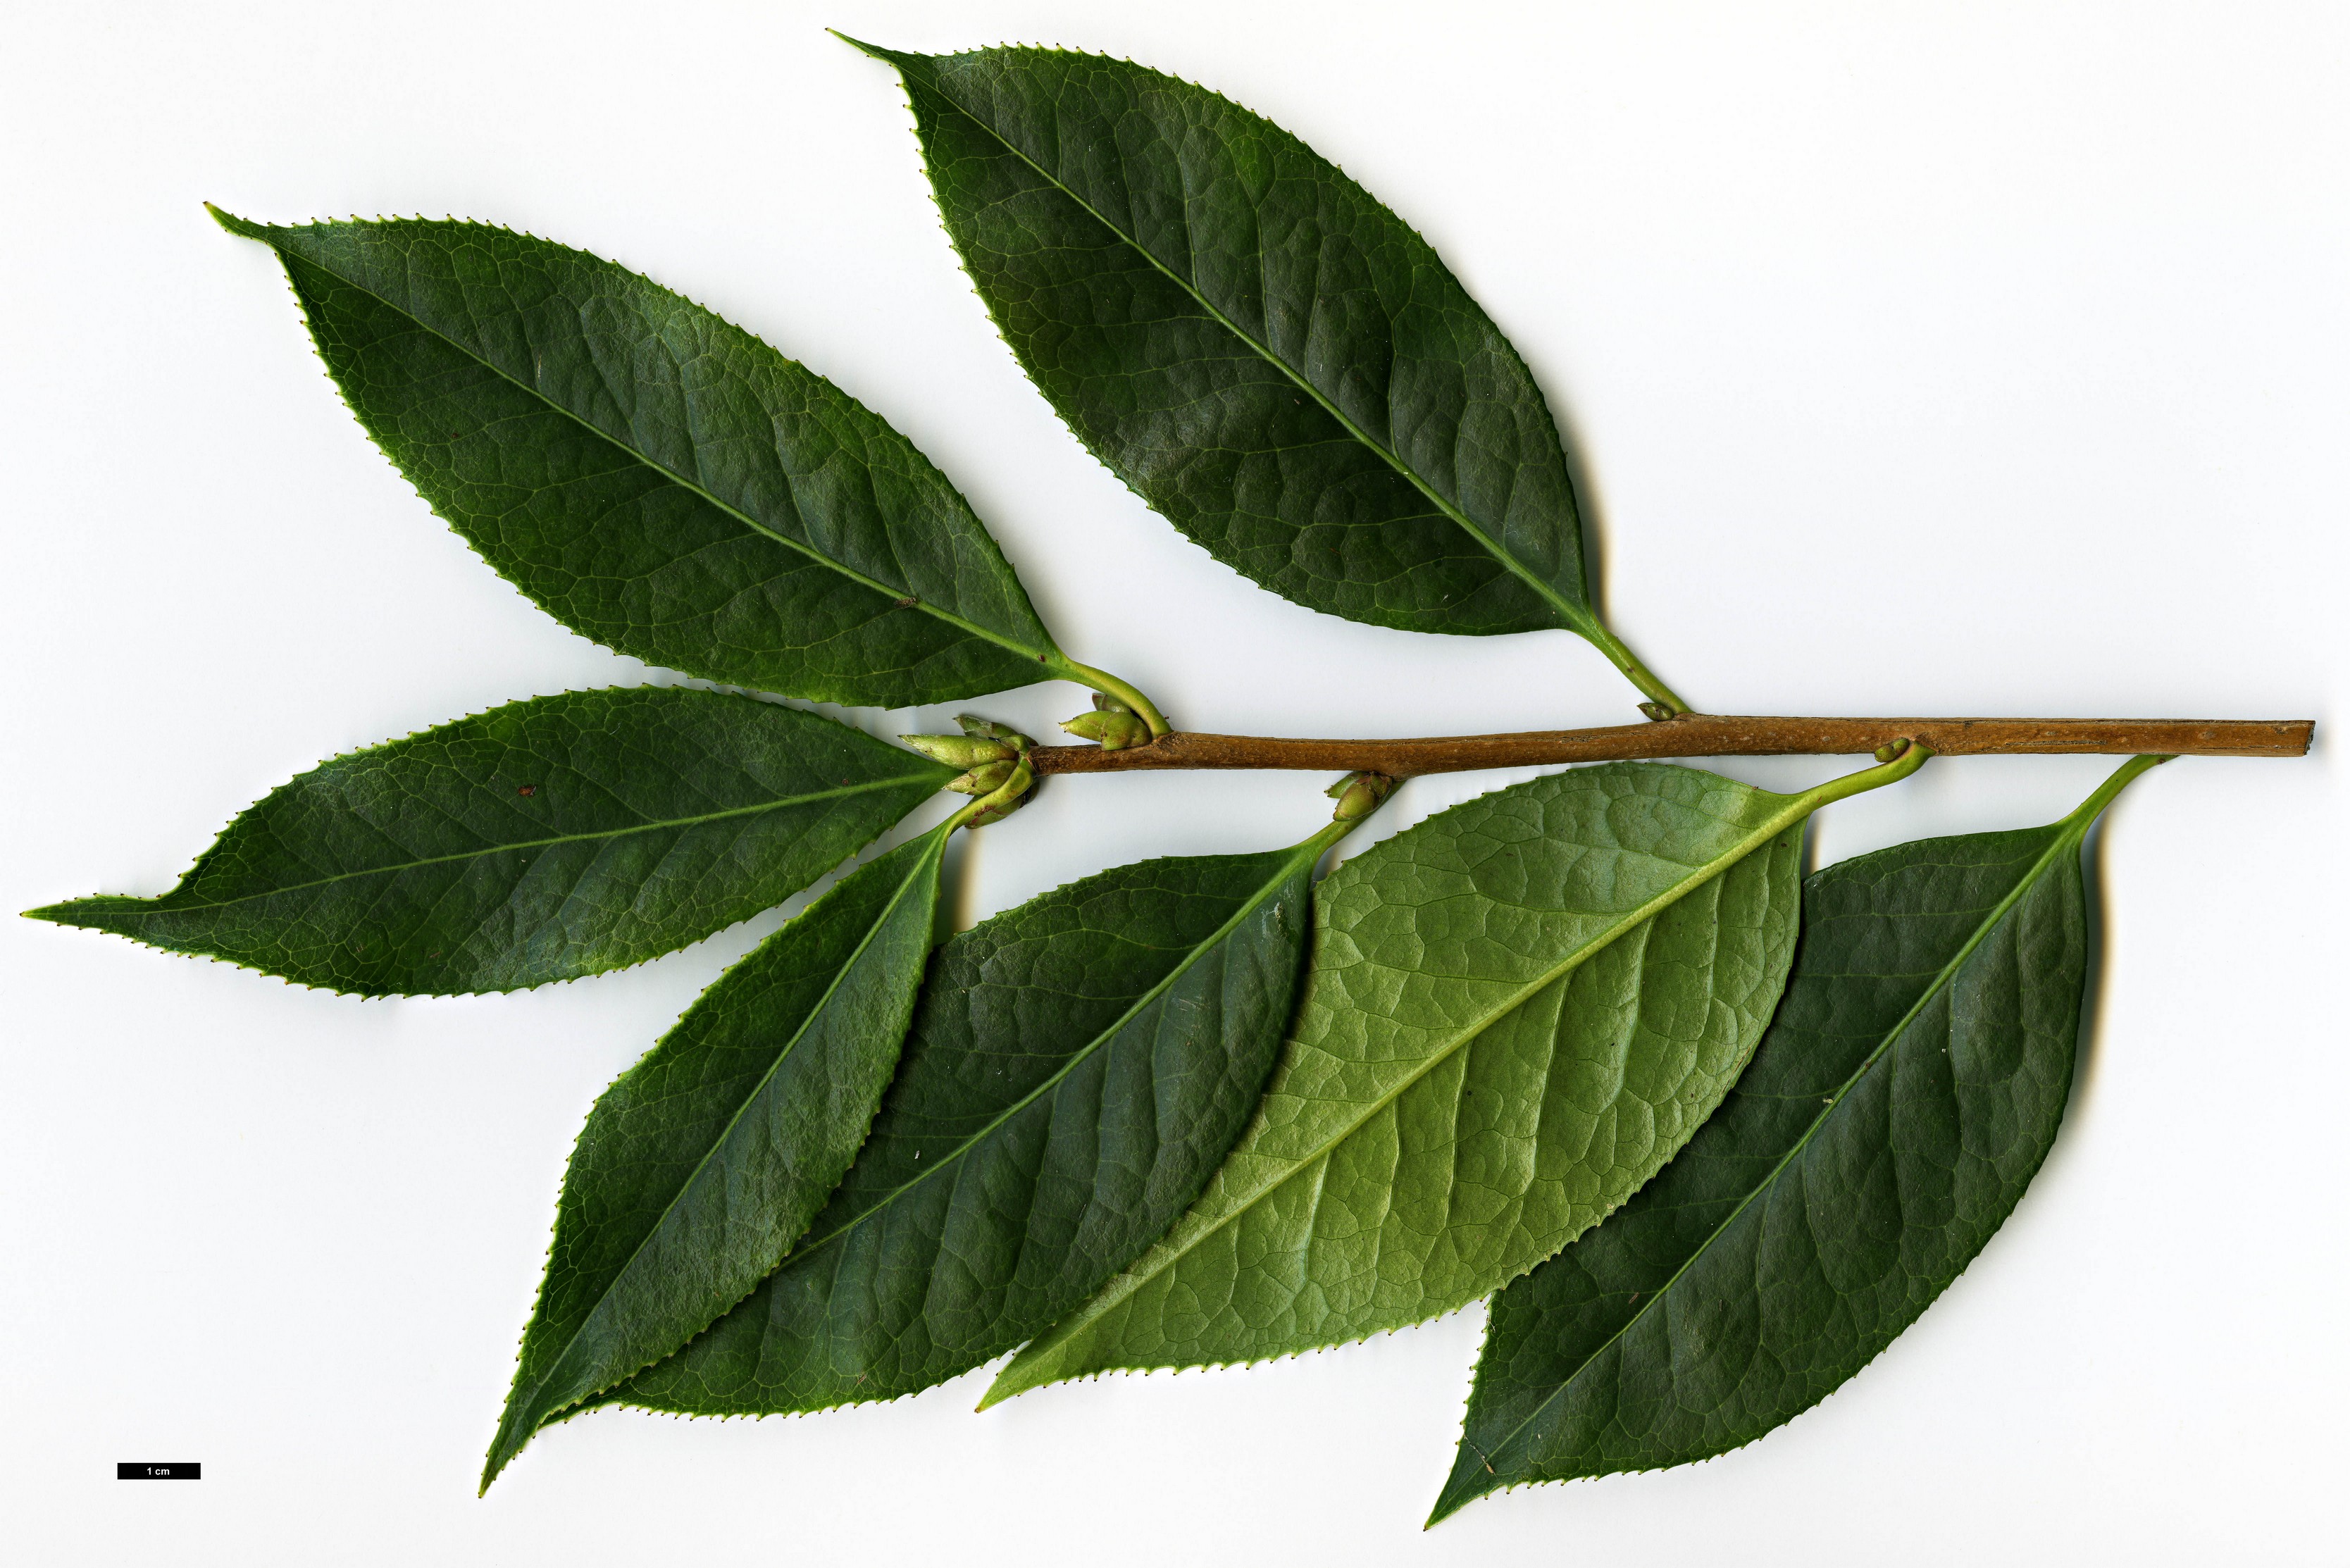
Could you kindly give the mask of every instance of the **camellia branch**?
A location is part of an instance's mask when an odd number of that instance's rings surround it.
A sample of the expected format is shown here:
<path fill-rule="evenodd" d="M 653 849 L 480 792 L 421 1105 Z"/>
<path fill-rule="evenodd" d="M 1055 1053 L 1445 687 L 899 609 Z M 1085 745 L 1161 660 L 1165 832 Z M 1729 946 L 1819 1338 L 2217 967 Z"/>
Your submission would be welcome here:
<path fill-rule="evenodd" d="M 1942 755 L 2093 753 L 2292 757 L 2307 753 L 2314 721 L 1818 718 L 1683 714 L 1656 722 L 1580 730 L 1395 740 L 1315 740 L 1174 732 L 1151 742 L 1113 751 L 1092 745 L 1035 747 L 1028 755 L 1037 775 L 1150 769 L 1292 769 L 1371 773 L 1395 777 L 1502 767 L 1653 758 L 1872 753 L 1908 738 Z"/>

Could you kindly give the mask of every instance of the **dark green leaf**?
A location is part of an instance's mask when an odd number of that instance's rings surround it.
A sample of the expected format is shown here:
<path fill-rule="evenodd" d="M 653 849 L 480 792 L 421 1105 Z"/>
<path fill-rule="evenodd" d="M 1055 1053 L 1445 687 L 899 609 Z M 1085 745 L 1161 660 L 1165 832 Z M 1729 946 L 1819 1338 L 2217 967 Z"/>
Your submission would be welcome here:
<path fill-rule="evenodd" d="M 1294 849 L 1257 855 L 1154 860 L 1106 872 L 1045 895 L 953 939 L 938 954 L 923 990 L 903 1066 L 855 1167 L 781 1270 L 701 1338 L 613 1392 L 613 1401 L 699 1415 L 807 1410 L 907 1395 L 980 1365 L 1043 1329 L 1144 1248 L 1191 1202 L 1245 1124 L 1275 1056 L 1303 964 L 1312 866 L 1344 829 L 1335 826 Z"/>
<path fill-rule="evenodd" d="M 483 1490 L 546 1421 L 676 1350 L 740 1301 L 779 1262 L 856 1158 L 900 1052 L 930 945 L 947 826 L 940 827 L 858 869 L 726 972 L 648 1055 L 609 1088 L 591 1112 L 565 1178 L 546 1277 L 523 1344 L 514 1386 L 483 1475 Z"/>
<path fill-rule="evenodd" d="M 1537 779 L 1453 807 L 1355 857 L 1321 884 L 1308 990 L 1263 1110 L 1201 1199 L 1152 1251 L 1014 1358 L 988 1394 L 991 1402 L 1045 1383 L 1110 1369 L 1238 1363 L 1326 1346 L 1435 1316 L 1485 1295 L 1548 1256 L 1627 1198 L 1679 1148 L 1742 1071 L 1779 996 L 1794 945 L 1800 825 L 1817 805 L 1912 772 L 1917 756 L 1791 797 L 1690 769 L 1648 763 L 1608 764 Z"/>
<path fill-rule="evenodd" d="M 235 819 L 171 893 L 151 899 L 102 895 L 28 911 L 33 917 L 121 934 L 154 947 L 216 957 L 310 985 L 369 995 L 504 991 L 625 967 L 683 946 L 783 901 L 832 868 L 942 785 L 954 771 L 826 718 L 754 699 L 685 689 L 633 688 L 534 698 L 334 760 L 282 785 Z"/>
<path fill-rule="evenodd" d="M 273 246 L 285 264 L 321 356 L 360 422 L 432 506 L 501 573 L 566 626 L 622 652 L 701 677 L 812 699 L 888 707 L 931 702 L 1075 674 L 1059 654 L 1009 566 L 963 498 L 902 435 L 844 392 L 715 315 L 620 266 L 578 251 L 481 223 L 411 221 L 267 226 L 217 213 L 224 227 Z"/>
<path fill-rule="evenodd" d="M 1001 47 L 933 57 L 859 46 L 901 71 L 944 222 L 981 296 L 1024 369 L 1084 442 L 1148 502 L 1221 560 L 1293 601 L 1348 618 L 1419 631 L 1488 634 L 1566 627 L 1629 661 L 1590 609 L 1575 496 L 1555 425 L 1539 389 L 1509 342 L 1420 237 L 1345 174 L 1280 128 L 1208 90 L 1123 61 L 1053 50 Z"/>
<path fill-rule="evenodd" d="M 1809 879 L 1800 955 L 1779 1013 L 1733 1095 L 1666 1170 L 1604 1225 L 1495 1297 L 1458 1459 L 1434 1517 L 1502 1487 L 1688 1463 L 1747 1444 L 1825 1398 L 1876 1356 L 1951 1282 L 2011 1212 L 2053 1143 L 2072 1082 L 2087 944 L 2078 846 L 2098 811 L 2149 759 L 2125 767 L 2076 814 L 2046 828 L 1918 841 L 1842 863 Z"/>

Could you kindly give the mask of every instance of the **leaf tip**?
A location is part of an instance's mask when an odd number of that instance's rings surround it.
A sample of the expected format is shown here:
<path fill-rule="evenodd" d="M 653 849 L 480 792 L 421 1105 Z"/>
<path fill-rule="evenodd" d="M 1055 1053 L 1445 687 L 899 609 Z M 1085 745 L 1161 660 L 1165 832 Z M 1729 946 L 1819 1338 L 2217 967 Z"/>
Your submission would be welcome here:
<path fill-rule="evenodd" d="M 511 1409 L 486 1455 L 476 1495 L 478 1499 L 484 1497 L 494 1482 L 532 1434 L 525 1431 L 519 1442 L 512 1435 L 513 1421 Z"/>
<path fill-rule="evenodd" d="M 854 37 L 835 28 L 827 27 L 826 32 L 870 57 L 895 65 L 901 57 L 894 52 Z"/>
<path fill-rule="evenodd" d="M 1046 1384 L 1059 1380 L 1058 1376 L 1032 1358 L 1031 1353 L 1035 1347 L 1032 1345 L 1014 1355 L 990 1384 L 975 1410 L 981 1412 Z"/>
<path fill-rule="evenodd" d="M 217 224 L 229 233 L 243 237 L 261 239 L 265 233 L 265 227 L 230 213 L 207 200 L 203 205 Z"/>
<path fill-rule="evenodd" d="M 1482 1490 L 1471 1485 L 1463 1485 L 1457 1470 L 1453 1476 L 1449 1477 L 1422 1527 L 1423 1531 L 1430 1530 L 1482 1494 Z"/>
<path fill-rule="evenodd" d="M 22 911 L 22 917 L 72 929 L 85 929 L 124 934 L 117 925 L 92 918 L 93 907 L 110 901 L 100 896 L 63 901 Z M 141 900 L 118 900 L 135 903 Z"/>

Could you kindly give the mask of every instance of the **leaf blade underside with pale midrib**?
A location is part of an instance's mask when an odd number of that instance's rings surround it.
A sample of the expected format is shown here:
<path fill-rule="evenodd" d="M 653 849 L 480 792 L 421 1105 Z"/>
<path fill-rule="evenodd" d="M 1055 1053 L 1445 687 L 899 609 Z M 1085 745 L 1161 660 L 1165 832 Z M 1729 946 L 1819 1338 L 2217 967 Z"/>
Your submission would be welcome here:
<path fill-rule="evenodd" d="M 2053 1144 L 2072 1084 L 2088 940 L 2078 845 L 2133 765 L 2072 817 L 2043 828 L 1918 841 L 1838 864 L 1808 880 L 1802 948 L 1779 1015 L 1722 1109 L 1650 1186 L 1603 1225 L 1496 1296 L 1457 1459 L 1430 1521 L 1504 1487 L 1690 1463 L 1748 1444 L 1822 1400 L 1884 1350 L 1970 1263 L 2017 1203 Z"/>
<path fill-rule="evenodd" d="M 547 1420 L 676 1350 L 749 1293 L 782 1260 L 858 1154 L 899 1054 L 928 954 L 946 833 L 943 826 L 858 868 L 723 975 L 647 1056 L 613 1085 L 592 1109 L 565 1177 L 546 1276 L 522 1345 L 513 1388 L 483 1474 L 483 1490 Z"/>
<path fill-rule="evenodd" d="M 1208 90 L 1124 61 L 1056 50 L 1003 47 L 935 57 L 857 45 L 901 72 L 943 221 L 982 298 L 1028 376 L 1094 454 L 1188 536 L 1260 585 L 1311 608 L 1399 629 L 1483 635 L 1557 628 L 1598 636 L 1585 582 L 1579 516 L 1555 422 L 1523 361 L 1427 244 L 1361 187 L 1281 128 Z"/>
<path fill-rule="evenodd" d="M 216 213 L 224 227 L 272 246 L 285 265 L 322 358 L 359 422 L 439 514 L 525 595 L 574 630 L 619 651 L 702 678 L 816 700 L 893 708 L 970 696 L 1061 675 L 1065 662 L 1002 554 L 962 497 L 904 436 L 839 389 L 694 303 L 592 254 L 486 224 L 415 219 L 270 227 Z"/>
<path fill-rule="evenodd" d="M 983 923 L 941 948 L 925 984 L 902 1066 L 856 1165 L 793 1254 L 749 1299 L 683 1350 L 613 1391 L 608 1401 L 698 1415 L 806 1411 L 910 1394 L 978 1366 L 1039 1331 L 1146 1247 L 1193 1198 L 1244 1125 L 1275 1057 L 1304 959 L 1312 868 L 1336 829 L 1287 851 L 1149 861 L 1087 877 Z"/>
<path fill-rule="evenodd" d="M 1687 768 L 1625 763 L 1540 778 L 1450 809 L 1347 861 L 1319 889 L 1313 965 L 1287 1053 L 1256 1119 L 1201 1200 L 1150 1252 L 1009 1364 L 988 1399 L 1110 1369 L 1242 1363 L 1335 1345 L 1440 1314 L 1480 1297 L 1533 1266 L 1624 1200 L 1682 1145 L 1742 1070 L 1778 997 L 1794 946 L 1799 826 L 1810 805 Z"/>
<path fill-rule="evenodd" d="M 152 899 L 103 895 L 27 911 L 36 918 L 114 932 L 158 948 L 225 960 L 309 985 L 369 996 L 505 991 L 626 967 L 681 947 L 784 901 L 855 853 L 950 779 L 953 771 L 827 718 L 743 696 L 649 686 L 530 699 L 336 759 L 284 784 L 239 815 L 171 892 Z"/>

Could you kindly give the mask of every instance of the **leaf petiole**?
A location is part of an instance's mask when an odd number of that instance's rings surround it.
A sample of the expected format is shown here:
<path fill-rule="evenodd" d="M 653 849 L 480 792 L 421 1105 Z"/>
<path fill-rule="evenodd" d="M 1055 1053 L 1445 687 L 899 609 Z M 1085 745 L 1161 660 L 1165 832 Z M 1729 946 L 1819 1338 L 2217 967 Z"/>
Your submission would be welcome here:
<path fill-rule="evenodd" d="M 1694 711 L 1690 705 L 1645 666 L 1625 643 L 1594 616 L 1587 624 L 1575 628 L 1589 641 L 1645 696 L 1672 710 L 1667 718 Z"/>
<path fill-rule="evenodd" d="M 1905 779 L 1918 770 L 1935 753 L 1916 740 L 1905 737 L 1897 742 L 1904 748 L 1887 762 L 1827 782 L 1792 798 L 1790 805 L 1783 814 L 1798 821 L 1825 805 Z"/>
<path fill-rule="evenodd" d="M 2176 759 L 2173 754 L 2143 754 L 2134 757 L 2119 768 L 2064 821 L 2080 826 L 2084 833 L 2128 784 L 2154 767 Z"/>
<path fill-rule="evenodd" d="M 1170 732 L 1171 726 L 1157 707 L 1136 688 L 1107 672 L 1064 657 L 1054 668 L 1062 677 L 1116 699 L 1126 705 L 1149 726 L 1152 740 L 1156 741 Z"/>

